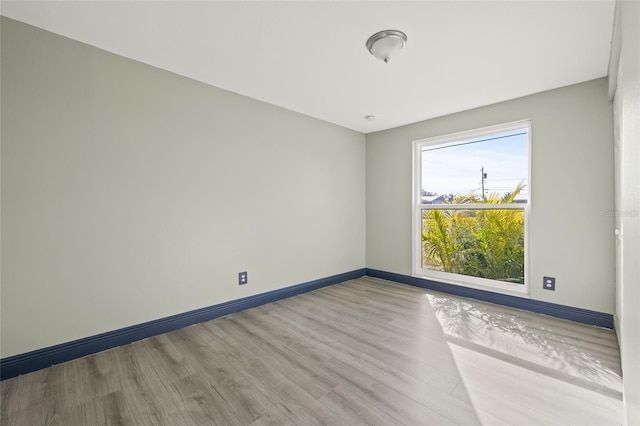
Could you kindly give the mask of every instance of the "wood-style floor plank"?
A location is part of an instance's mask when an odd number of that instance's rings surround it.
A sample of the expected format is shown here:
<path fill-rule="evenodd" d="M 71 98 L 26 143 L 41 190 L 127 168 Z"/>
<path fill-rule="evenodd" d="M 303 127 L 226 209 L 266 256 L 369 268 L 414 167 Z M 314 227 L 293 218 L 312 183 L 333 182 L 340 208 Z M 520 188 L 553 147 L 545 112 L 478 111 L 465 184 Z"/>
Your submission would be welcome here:
<path fill-rule="evenodd" d="M 615 334 L 611 331 L 372 278 L 364 277 L 262 306 L 1 382 L 0 424 L 11 425 L 344 425 L 622 425 L 621 377 L 619 351 Z"/>

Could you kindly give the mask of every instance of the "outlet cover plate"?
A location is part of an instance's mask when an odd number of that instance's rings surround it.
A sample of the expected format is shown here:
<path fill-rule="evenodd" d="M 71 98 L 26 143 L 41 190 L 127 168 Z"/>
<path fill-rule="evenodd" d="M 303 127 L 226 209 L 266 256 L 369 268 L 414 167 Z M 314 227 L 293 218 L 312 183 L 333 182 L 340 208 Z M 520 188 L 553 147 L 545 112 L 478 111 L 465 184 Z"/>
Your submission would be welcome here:
<path fill-rule="evenodd" d="M 239 284 L 239 285 L 243 285 L 248 283 L 248 275 L 246 271 L 245 272 L 241 272 L 238 274 Z"/>
<path fill-rule="evenodd" d="M 547 290 L 555 291 L 556 280 L 555 277 L 550 277 L 544 276 L 543 279 L 543 287 L 546 291 Z"/>

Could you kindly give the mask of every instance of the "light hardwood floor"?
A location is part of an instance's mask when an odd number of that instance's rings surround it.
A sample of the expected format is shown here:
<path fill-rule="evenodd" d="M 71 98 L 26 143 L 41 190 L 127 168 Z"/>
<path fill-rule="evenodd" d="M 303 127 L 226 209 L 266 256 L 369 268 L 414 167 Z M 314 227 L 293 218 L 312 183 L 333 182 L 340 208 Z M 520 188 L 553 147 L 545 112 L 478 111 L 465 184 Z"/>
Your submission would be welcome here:
<path fill-rule="evenodd" d="M 622 425 L 621 378 L 617 340 L 612 331 L 365 277 L 252 309 L 1 382 L 1 425 L 304 425 L 309 424 L 454 425 Z"/>

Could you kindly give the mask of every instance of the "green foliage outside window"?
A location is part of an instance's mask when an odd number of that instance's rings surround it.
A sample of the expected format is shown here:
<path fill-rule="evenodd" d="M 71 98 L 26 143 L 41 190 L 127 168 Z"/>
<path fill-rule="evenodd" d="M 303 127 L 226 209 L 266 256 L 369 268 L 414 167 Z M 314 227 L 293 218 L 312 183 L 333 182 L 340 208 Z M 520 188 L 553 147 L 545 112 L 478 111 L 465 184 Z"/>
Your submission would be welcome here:
<path fill-rule="evenodd" d="M 422 247 L 423 267 L 430 269 L 477 277 L 524 284 L 524 211 L 520 209 L 473 209 L 473 204 L 512 204 L 524 187 L 523 183 L 519 184 L 514 191 L 503 196 L 493 193 L 481 198 L 474 194 L 463 196 L 456 196 L 446 204 L 468 204 L 470 209 L 454 210 L 426 209 L 423 213 L 422 238 Z"/>

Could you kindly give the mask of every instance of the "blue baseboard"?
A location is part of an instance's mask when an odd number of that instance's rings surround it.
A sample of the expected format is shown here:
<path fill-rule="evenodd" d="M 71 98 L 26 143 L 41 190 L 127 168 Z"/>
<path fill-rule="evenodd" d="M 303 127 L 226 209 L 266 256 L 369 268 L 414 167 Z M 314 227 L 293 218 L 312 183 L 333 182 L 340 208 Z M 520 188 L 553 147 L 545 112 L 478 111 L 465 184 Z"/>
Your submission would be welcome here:
<path fill-rule="evenodd" d="M 613 315 L 594 311 L 535 300 L 527 299 L 476 289 L 458 286 L 410 276 L 366 268 L 366 275 L 372 277 L 379 278 L 400 283 L 465 297 L 538 313 L 582 323 L 612 329 L 614 328 Z"/>
<path fill-rule="evenodd" d="M 4 380 L 51 366 L 144 339 L 237 312 L 342 282 L 364 276 L 367 269 L 363 268 L 349 272 L 304 283 L 243 298 L 175 315 L 77 340 L 5 358 L 0 360 L 0 380 Z"/>
<path fill-rule="evenodd" d="M 545 302 L 511 296 L 475 289 L 467 288 L 405 275 L 366 268 L 357 270 L 247 297 L 108 332 L 101 334 L 5 358 L 0 360 L 0 381 L 109 349 L 213 319 L 286 298 L 367 275 L 373 277 L 456 295 L 539 313 L 591 325 L 613 329 L 613 315 Z"/>

